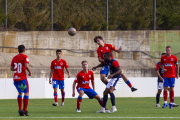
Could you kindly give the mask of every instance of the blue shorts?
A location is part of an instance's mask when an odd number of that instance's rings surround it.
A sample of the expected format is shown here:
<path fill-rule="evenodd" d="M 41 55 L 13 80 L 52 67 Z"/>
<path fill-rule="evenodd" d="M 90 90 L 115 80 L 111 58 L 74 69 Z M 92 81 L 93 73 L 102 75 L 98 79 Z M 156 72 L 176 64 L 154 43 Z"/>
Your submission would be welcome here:
<path fill-rule="evenodd" d="M 25 93 L 29 93 L 29 85 L 27 79 L 23 79 L 25 80 L 18 81 L 14 81 L 14 85 L 19 93 L 23 93 L 21 92 Z"/>
<path fill-rule="evenodd" d="M 100 72 L 100 74 L 105 74 L 106 76 L 107 77 L 109 70 L 106 64 L 105 66 L 103 66 Z"/>
<path fill-rule="evenodd" d="M 78 90 L 78 92 L 82 90 L 83 92 L 84 90 L 84 93 L 90 98 L 88 99 L 93 99 L 94 96 L 98 95 L 94 90 L 90 88 L 91 89 L 87 89 L 79 87 L 77 90 Z"/>
<path fill-rule="evenodd" d="M 53 84 L 53 88 L 58 88 L 58 84 L 59 85 L 59 89 L 64 89 L 64 80 L 57 80 L 53 79 L 52 82 Z"/>
<path fill-rule="evenodd" d="M 164 81 L 163 87 L 164 86 L 174 87 L 175 85 L 175 78 L 167 78 L 163 77 Z"/>

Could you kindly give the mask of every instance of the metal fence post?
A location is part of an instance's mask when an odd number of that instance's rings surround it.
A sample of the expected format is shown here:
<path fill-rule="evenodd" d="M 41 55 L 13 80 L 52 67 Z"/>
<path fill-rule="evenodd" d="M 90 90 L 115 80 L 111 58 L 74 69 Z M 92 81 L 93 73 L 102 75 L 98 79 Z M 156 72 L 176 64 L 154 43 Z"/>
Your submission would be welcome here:
<path fill-rule="evenodd" d="M 5 0 L 5 31 L 7 31 L 7 0 Z"/>
<path fill-rule="evenodd" d="M 154 30 L 156 30 L 156 0 L 154 0 Z"/>
<path fill-rule="evenodd" d="M 53 31 L 53 0 L 51 0 L 51 31 Z"/>

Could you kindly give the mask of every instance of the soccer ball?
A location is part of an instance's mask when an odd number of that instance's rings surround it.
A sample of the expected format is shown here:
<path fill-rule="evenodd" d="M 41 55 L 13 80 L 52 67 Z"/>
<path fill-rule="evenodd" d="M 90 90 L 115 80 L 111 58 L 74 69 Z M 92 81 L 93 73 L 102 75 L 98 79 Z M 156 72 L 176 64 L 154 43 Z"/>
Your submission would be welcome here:
<path fill-rule="evenodd" d="M 76 33 L 76 29 L 72 27 L 68 29 L 68 33 L 70 36 L 74 36 Z"/>

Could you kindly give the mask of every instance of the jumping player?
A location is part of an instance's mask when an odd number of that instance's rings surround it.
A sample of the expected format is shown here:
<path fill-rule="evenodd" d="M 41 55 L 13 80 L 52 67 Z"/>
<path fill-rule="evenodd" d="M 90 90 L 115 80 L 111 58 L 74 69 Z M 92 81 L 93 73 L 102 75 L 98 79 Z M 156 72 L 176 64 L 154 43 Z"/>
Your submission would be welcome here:
<path fill-rule="evenodd" d="M 158 76 L 158 80 L 157 85 L 158 91 L 156 95 L 156 107 L 161 107 L 159 103 L 160 99 L 160 95 L 162 91 L 163 87 L 164 89 L 163 84 L 163 71 L 159 66 L 160 62 L 158 62 L 156 66 L 156 69 L 155 69 Z M 173 107 L 178 107 L 179 105 L 174 103 L 174 98 L 173 100 Z M 166 53 L 162 53 L 161 56 L 167 55 L 166 54 Z M 168 88 L 169 93 L 170 91 L 169 86 Z"/>
<path fill-rule="evenodd" d="M 103 99 L 103 105 L 101 109 L 100 110 L 100 111 L 95 112 L 98 113 L 105 113 L 105 109 L 108 98 L 108 93 L 110 94 L 111 98 L 112 108 L 110 112 L 111 113 L 116 112 L 114 111 L 118 111 L 117 110 L 115 106 L 115 96 L 113 92 L 115 89 L 116 91 L 119 85 L 120 85 L 122 80 L 121 75 L 122 70 L 121 69 L 118 62 L 114 59 L 112 59 L 111 54 L 110 52 L 106 52 L 105 54 L 104 52 L 104 58 L 105 64 L 109 67 L 110 71 L 110 75 L 108 75 L 108 79 L 111 79 L 106 86 L 106 88 L 103 94 L 104 94 Z M 94 70 L 99 67 L 102 67 L 103 66 L 102 62 L 101 64 L 97 65 L 99 66 L 93 67 L 93 71 Z"/>
<path fill-rule="evenodd" d="M 109 44 L 105 44 L 102 37 L 101 36 L 97 36 L 94 38 L 94 42 L 98 44 L 99 46 L 97 50 L 98 58 L 99 62 L 102 63 L 104 62 L 104 56 L 103 54 L 107 52 L 110 52 L 111 54 L 111 58 L 113 59 L 112 51 L 114 51 L 118 53 L 122 50 L 121 46 L 119 49 L 116 49 L 113 45 Z M 100 73 L 100 78 L 103 83 L 106 84 L 108 83 L 108 80 L 106 78 L 108 74 L 109 69 L 108 68 L 106 65 L 104 65 L 101 70 Z M 121 71 L 121 75 L 125 83 L 130 87 L 132 92 L 136 91 L 137 89 L 133 87 L 131 83 L 123 73 Z"/>
<path fill-rule="evenodd" d="M 163 87 L 164 85 L 164 104 L 162 108 L 164 108 L 168 106 L 167 101 L 167 94 L 168 86 L 170 86 L 170 99 L 169 108 L 172 109 L 173 104 L 174 94 L 175 78 L 177 78 L 178 80 L 179 76 L 179 67 L 177 57 L 171 54 L 172 51 L 171 46 L 167 46 L 166 49 L 166 55 L 162 56 L 161 59 L 160 66 L 164 73 L 163 74 L 163 78 L 164 82 Z"/>
<path fill-rule="evenodd" d="M 76 83 L 78 84 L 77 87 L 76 87 L 79 94 L 77 101 L 77 107 L 76 112 L 81 112 L 80 107 L 80 105 L 82 101 L 82 97 L 84 94 L 84 93 L 90 98 L 88 99 L 92 99 L 94 98 L 98 100 L 100 105 L 102 106 L 103 102 L 103 101 L 100 97 L 95 91 L 95 87 L 94 76 L 93 72 L 88 70 L 88 62 L 86 61 L 82 61 L 82 64 L 81 62 L 83 70 L 78 73 L 73 83 L 73 91 L 72 95 L 74 98 L 75 94 L 75 89 Z M 91 82 L 93 89 L 89 87 L 90 79 L 91 81 Z M 106 110 L 106 112 L 109 112 L 109 110 Z"/>
<path fill-rule="evenodd" d="M 61 50 L 57 50 L 56 53 L 57 58 L 51 62 L 51 68 L 50 66 L 51 71 L 50 72 L 49 83 L 52 84 L 53 84 L 54 92 L 54 97 L 55 103 L 51 104 L 54 106 L 58 106 L 58 96 L 57 92 L 58 90 L 58 86 L 59 84 L 59 88 L 61 91 L 62 99 L 61 106 L 64 106 L 65 93 L 64 88 L 64 68 L 65 68 L 68 74 L 68 78 L 70 78 L 70 73 L 68 69 L 68 66 L 65 60 L 61 59 L 61 55 L 62 51 Z M 51 83 L 51 78 L 53 79 L 52 82 Z M 52 77 L 53 75 L 53 78 Z"/>
<path fill-rule="evenodd" d="M 31 76 L 31 72 L 29 66 L 29 60 L 27 55 L 24 55 L 25 51 L 25 47 L 24 45 L 20 45 L 19 44 L 18 49 L 19 54 L 15 56 L 12 60 L 11 65 L 11 70 L 14 71 L 14 75 L 13 80 L 14 80 L 14 84 L 18 92 L 18 96 L 17 99 L 19 108 L 19 112 L 18 110 L 20 116 L 24 116 L 24 114 L 27 116 L 29 116 L 27 109 L 28 104 L 29 100 L 29 86 L 26 75 L 26 68 L 29 73 L 28 75 Z M 24 92 L 23 105 L 23 110 L 22 107 L 22 96 Z"/>

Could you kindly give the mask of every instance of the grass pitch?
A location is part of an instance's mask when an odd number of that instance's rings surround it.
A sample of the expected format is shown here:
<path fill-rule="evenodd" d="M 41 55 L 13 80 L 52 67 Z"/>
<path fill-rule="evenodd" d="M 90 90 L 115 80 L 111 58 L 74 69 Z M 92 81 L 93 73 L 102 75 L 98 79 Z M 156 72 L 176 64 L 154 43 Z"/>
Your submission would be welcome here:
<path fill-rule="evenodd" d="M 155 98 L 156 97 L 152 98 L 148 97 L 150 98 L 116 98 L 116 108 L 119 110 L 116 112 L 111 114 L 109 113 L 94 113 L 99 110 L 100 110 L 101 106 L 99 104 L 97 100 L 93 99 L 91 100 L 87 98 L 83 98 L 81 104 L 81 113 L 77 113 L 76 111 L 76 107 L 77 99 L 65 99 L 65 106 L 60 106 L 61 100 L 60 98 L 59 101 L 59 106 L 56 107 L 51 105 L 54 101 L 54 99 L 30 99 L 29 102 L 28 109 L 30 116 L 25 116 L 23 117 L 18 115 L 18 108 L 17 101 L 16 99 L 12 99 L 0 100 L 0 119 L 44 119 L 53 119 L 78 120 L 87 119 L 85 120 L 92 119 L 90 120 L 99 119 L 130 119 L 128 120 L 134 119 L 138 120 L 139 119 L 143 120 L 144 119 L 159 119 L 157 120 L 164 119 L 180 119 L 180 106 L 172 109 L 169 109 L 169 107 L 165 108 L 156 108 L 156 102 Z M 110 111 L 111 108 L 111 100 L 109 99 L 108 98 L 107 107 Z M 180 104 L 180 97 L 176 97 L 175 102 L 176 104 Z M 161 107 L 163 104 L 163 98 L 161 98 L 161 103 Z"/>

